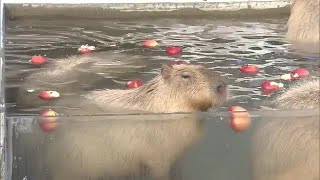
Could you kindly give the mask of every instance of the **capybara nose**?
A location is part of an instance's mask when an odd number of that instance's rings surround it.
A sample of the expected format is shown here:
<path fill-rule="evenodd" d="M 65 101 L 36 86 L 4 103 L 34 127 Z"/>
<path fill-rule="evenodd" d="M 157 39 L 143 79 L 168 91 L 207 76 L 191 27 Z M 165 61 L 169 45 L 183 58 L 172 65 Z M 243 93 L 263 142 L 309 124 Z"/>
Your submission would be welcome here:
<path fill-rule="evenodd" d="M 222 82 L 219 84 L 218 85 L 216 88 L 217 93 L 222 94 L 226 93 L 227 88 L 227 84 L 224 82 Z"/>

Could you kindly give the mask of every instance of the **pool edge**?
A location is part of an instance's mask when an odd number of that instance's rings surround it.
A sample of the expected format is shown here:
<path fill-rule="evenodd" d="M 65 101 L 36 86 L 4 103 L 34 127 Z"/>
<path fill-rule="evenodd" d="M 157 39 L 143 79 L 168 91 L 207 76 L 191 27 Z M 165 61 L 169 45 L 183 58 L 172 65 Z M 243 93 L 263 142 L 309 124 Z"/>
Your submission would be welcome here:
<path fill-rule="evenodd" d="M 196 18 L 203 17 L 212 18 L 235 17 L 237 18 L 242 17 L 261 17 L 265 18 L 271 16 L 280 16 L 289 15 L 290 7 L 289 0 L 281 0 L 257 1 L 247 0 L 232 2 L 221 2 L 217 0 L 214 2 L 213 0 L 204 2 L 179 2 L 179 1 L 172 3 L 159 2 L 155 3 L 108 3 L 108 0 L 104 3 L 93 3 L 89 0 L 88 3 L 79 4 L 72 1 L 69 3 L 12 3 L 5 3 L 5 7 L 10 17 L 22 18 L 31 17 L 56 17 L 58 16 L 64 18 L 69 17 L 88 18 L 119 19 L 133 19 L 165 17 L 192 17 Z"/>

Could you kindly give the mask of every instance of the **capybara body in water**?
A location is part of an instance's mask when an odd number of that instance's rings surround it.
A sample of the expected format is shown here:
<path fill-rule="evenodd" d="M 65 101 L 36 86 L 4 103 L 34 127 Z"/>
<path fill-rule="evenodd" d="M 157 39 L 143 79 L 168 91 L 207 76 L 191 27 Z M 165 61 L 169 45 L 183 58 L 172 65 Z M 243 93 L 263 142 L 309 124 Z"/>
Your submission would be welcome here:
<path fill-rule="evenodd" d="M 97 179 L 101 177 L 107 177 L 142 176 L 141 169 L 145 170 L 154 180 L 174 180 L 179 178 L 175 176 L 170 176 L 172 167 L 198 139 L 202 133 L 203 120 L 196 111 L 206 111 L 212 107 L 216 107 L 223 104 L 227 97 L 227 86 L 222 77 L 217 73 L 198 65 L 168 65 L 164 64 L 160 74 L 139 88 L 127 90 L 109 89 L 91 92 L 79 98 L 69 99 L 60 98 L 51 108 L 61 114 L 72 115 L 79 114 L 94 114 L 118 111 L 117 113 L 145 112 L 160 113 L 188 112 L 192 114 L 172 114 L 162 115 L 158 114 L 145 116 L 130 116 L 126 115 L 110 117 L 97 116 L 83 117 L 76 117 L 61 119 L 62 122 L 54 133 L 54 141 L 49 143 L 46 147 L 46 154 L 41 160 L 45 162 L 47 170 L 52 174 L 53 180 L 89 179 Z M 69 104 L 73 108 L 66 108 Z"/>
<path fill-rule="evenodd" d="M 39 99 L 38 94 L 42 91 L 58 91 L 61 95 L 74 94 L 78 94 L 86 91 L 95 89 L 98 83 L 107 83 L 111 86 L 115 85 L 111 79 L 108 79 L 92 70 L 94 65 L 95 70 L 100 67 L 103 67 L 103 73 L 110 76 L 115 68 L 118 71 L 128 71 L 127 65 L 136 64 L 136 69 L 138 69 L 140 63 L 137 57 L 129 57 L 128 55 L 120 53 L 102 52 L 98 53 L 94 53 L 86 55 L 76 55 L 65 58 L 50 60 L 48 64 L 45 64 L 43 68 L 40 68 L 35 72 L 24 78 L 23 84 L 19 87 L 16 100 L 17 106 L 20 108 L 32 108 L 52 104 L 52 101 Z M 100 64 L 104 64 L 104 66 L 100 66 Z"/>
<path fill-rule="evenodd" d="M 306 50 L 319 53 L 319 32 L 320 12 L 319 14 L 320 8 L 320 0 L 292 0 L 291 13 L 287 23 L 288 28 L 287 35 L 287 39 L 297 46 Z"/>
<path fill-rule="evenodd" d="M 117 107 L 154 112 L 159 113 L 164 112 L 168 113 L 175 112 L 185 112 L 206 111 L 211 107 L 215 107 L 225 100 L 227 95 L 226 89 L 226 85 L 221 76 L 211 70 L 206 69 L 202 66 L 198 65 L 176 65 L 172 66 L 164 64 L 162 68 L 161 76 L 157 76 L 146 84 L 146 85 L 136 89 L 130 90 L 104 90 L 94 91 L 84 96 L 89 99 L 92 100 L 102 107 L 106 104 L 113 107 Z"/>
<path fill-rule="evenodd" d="M 272 119 L 266 119 L 256 132 L 253 143 L 253 156 L 254 180 L 319 180 L 319 116 L 319 102 L 320 94 L 319 79 L 312 80 L 305 80 L 299 83 L 282 94 L 274 101 L 275 106 L 281 110 L 308 110 L 312 112 L 316 111 L 308 115 L 298 114 L 295 116 L 289 115 L 286 117 L 276 117 Z"/>

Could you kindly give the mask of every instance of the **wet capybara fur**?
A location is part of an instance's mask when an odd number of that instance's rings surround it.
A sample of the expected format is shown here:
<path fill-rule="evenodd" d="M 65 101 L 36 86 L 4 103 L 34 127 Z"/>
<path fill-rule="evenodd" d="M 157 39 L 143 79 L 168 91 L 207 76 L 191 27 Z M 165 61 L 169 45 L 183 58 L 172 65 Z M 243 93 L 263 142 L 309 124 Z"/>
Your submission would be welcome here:
<path fill-rule="evenodd" d="M 226 84 L 221 76 L 215 72 L 207 69 L 199 65 L 170 65 L 164 64 L 161 71 L 161 75 L 156 77 L 140 88 L 129 90 L 109 90 L 111 89 L 94 91 L 84 96 L 95 102 L 102 107 L 106 104 L 110 106 L 124 108 L 160 113 L 163 112 L 169 113 L 174 112 L 185 112 L 206 111 L 211 107 L 215 107 L 225 100 L 227 95 Z"/>
<path fill-rule="evenodd" d="M 58 59 L 50 59 L 49 63 L 44 65 L 31 74 L 25 77 L 23 83 L 18 89 L 16 97 L 16 103 L 19 108 L 34 108 L 47 105 L 51 105 L 53 101 L 44 100 L 38 97 L 38 94 L 42 91 L 58 91 L 63 96 L 71 94 L 77 94 L 95 89 L 100 84 L 107 84 L 111 87 L 118 87 L 120 86 L 109 78 L 105 78 L 104 75 L 100 74 L 95 71 L 96 69 L 100 67 L 102 72 L 108 77 L 112 76 L 115 71 L 126 72 L 130 71 L 129 66 L 135 65 L 135 70 L 139 70 L 143 66 L 139 56 L 129 56 L 123 53 L 103 52 L 94 53 L 83 55 L 74 55 L 66 58 Z M 101 66 L 102 63 L 105 66 Z M 94 70 L 92 70 L 94 66 Z M 119 73 L 117 73 L 118 77 Z"/>
<path fill-rule="evenodd" d="M 292 87 L 275 99 L 274 104 L 277 109 L 282 110 L 292 110 L 293 114 L 286 117 L 275 117 L 271 119 L 265 119 L 260 125 L 253 137 L 253 164 L 254 180 L 319 180 L 320 176 L 319 175 L 319 126 L 320 90 L 319 79 L 313 79 L 311 80 L 304 80 Z M 312 112 L 316 111 L 308 115 L 298 114 L 294 114 L 294 110 L 308 110 Z"/>
<path fill-rule="evenodd" d="M 155 180 L 176 180 L 180 177 L 172 172 L 176 163 L 181 160 L 189 148 L 198 140 L 202 133 L 203 120 L 197 112 L 204 111 L 220 106 L 227 100 L 227 85 L 219 74 L 200 65 L 171 65 L 163 64 L 160 74 L 139 88 L 126 90 L 114 89 L 108 89 L 90 92 L 85 95 L 74 98 L 62 98 L 53 103 L 51 108 L 61 114 L 69 115 L 84 114 L 94 114 L 114 112 L 119 113 L 145 112 L 154 113 L 188 112 L 192 114 L 177 114 L 134 116 L 125 115 L 112 117 L 104 116 L 96 116 L 61 118 L 61 123 L 50 138 L 55 140 L 45 145 L 45 155 L 40 158 L 42 168 L 48 171 L 53 180 L 89 179 L 89 178 L 97 180 L 102 177 L 109 178 L 129 177 L 128 179 L 135 177 L 148 176 Z M 38 133 L 42 133 L 39 129 L 35 129 Z M 73 108 L 68 108 L 69 104 Z"/>
<path fill-rule="evenodd" d="M 24 78 L 23 84 L 19 87 L 16 100 L 17 106 L 29 108 L 41 106 L 50 104 L 50 101 L 39 99 L 38 94 L 42 91 L 57 91 L 60 93 L 72 93 L 78 91 L 82 88 L 83 84 L 88 84 L 96 80 L 102 79 L 103 77 L 93 73 L 81 71 L 80 69 L 90 65 L 90 59 L 85 56 L 72 56 L 70 57 L 61 59 L 50 62 L 47 66 L 47 68 L 41 68 L 35 72 Z"/>
<path fill-rule="evenodd" d="M 320 8 L 320 0 L 292 0 L 291 11 L 290 16 L 287 23 L 288 30 L 287 31 L 287 39 L 294 44 L 300 44 L 301 49 L 305 46 L 306 50 L 311 48 L 314 49 L 313 51 L 319 52 L 319 32 L 320 12 L 319 14 Z"/>

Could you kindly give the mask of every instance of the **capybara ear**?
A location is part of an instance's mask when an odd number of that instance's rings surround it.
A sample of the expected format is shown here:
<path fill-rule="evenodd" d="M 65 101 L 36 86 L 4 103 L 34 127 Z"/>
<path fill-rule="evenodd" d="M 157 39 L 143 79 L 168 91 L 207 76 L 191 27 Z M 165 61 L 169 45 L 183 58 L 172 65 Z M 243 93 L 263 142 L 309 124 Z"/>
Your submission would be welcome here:
<path fill-rule="evenodd" d="M 161 71 L 162 77 L 167 78 L 169 77 L 173 69 L 172 65 L 164 64 L 162 64 L 162 68 Z"/>

